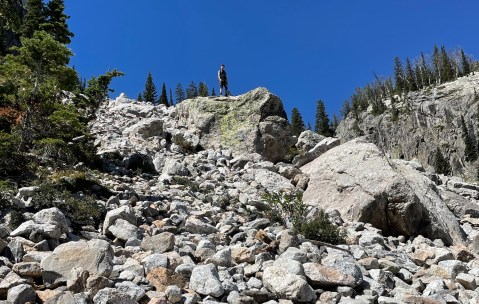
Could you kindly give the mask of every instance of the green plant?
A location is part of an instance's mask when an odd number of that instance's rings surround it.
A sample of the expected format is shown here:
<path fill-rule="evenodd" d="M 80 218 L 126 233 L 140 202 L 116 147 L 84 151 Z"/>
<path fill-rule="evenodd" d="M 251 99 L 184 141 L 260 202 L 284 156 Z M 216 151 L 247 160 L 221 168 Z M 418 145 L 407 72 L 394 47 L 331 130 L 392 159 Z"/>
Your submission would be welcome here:
<path fill-rule="evenodd" d="M 62 211 L 71 222 L 73 230 L 80 230 L 81 226 L 98 224 L 104 212 L 104 210 L 97 204 L 95 200 L 87 196 L 81 197 L 73 194 L 66 190 L 64 186 L 48 181 L 43 181 L 37 184 L 39 190 L 32 195 L 32 206 L 35 211 L 53 207 L 56 207 Z"/>
<path fill-rule="evenodd" d="M 288 154 L 285 157 L 285 158 L 288 162 L 292 162 L 292 160 L 293 160 L 295 156 L 302 154 L 299 150 L 294 147 L 291 147 L 289 150 Z"/>
<path fill-rule="evenodd" d="M 327 217 L 322 210 L 313 220 L 306 220 L 306 214 L 308 206 L 302 202 L 302 193 L 287 193 L 283 191 L 264 194 L 263 199 L 269 208 L 260 215 L 267 218 L 273 223 L 279 223 L 286 227 L 290 223 L 295 233 L 301 234 L 307 238 L 312 240 L 328 242 L 334 244 L 345 243 L 344 236 L 340 233 L 338 229 Z"/>
<path fill-rule="evenodd" d="M 313 240 L 321 241 L 333 244 L 345 244 L 345 238 L 343 234 L 339 230 L 328 218 L 323 211 L 319 211 L 321 212 L 313 219 L 308 221 L 303 222 L 298 230 L 298 233 L 302 234 L 305 238 Z"/>

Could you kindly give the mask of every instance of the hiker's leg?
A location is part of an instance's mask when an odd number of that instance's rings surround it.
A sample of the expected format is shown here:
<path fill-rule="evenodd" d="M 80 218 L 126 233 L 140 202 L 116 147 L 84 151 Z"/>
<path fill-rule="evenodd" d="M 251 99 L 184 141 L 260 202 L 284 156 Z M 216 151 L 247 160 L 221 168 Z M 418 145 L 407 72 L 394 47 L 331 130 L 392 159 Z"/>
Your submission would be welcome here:
<path fill-rule="evenodd" d="M 222 89 L 223 85 L 220 81 L 220 97 L 222 94 Z"/>
<path fill-rule="evenodd" d="M 225 87 L 225 96 L 228 96 L 228 86 L 226 82 Z"/>

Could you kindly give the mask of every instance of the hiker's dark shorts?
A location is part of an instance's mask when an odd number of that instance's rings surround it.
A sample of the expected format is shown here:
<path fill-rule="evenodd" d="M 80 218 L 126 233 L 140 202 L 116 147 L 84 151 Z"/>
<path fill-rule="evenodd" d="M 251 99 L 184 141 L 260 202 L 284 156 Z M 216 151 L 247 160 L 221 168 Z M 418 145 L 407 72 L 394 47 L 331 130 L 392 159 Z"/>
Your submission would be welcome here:
<path fill-rule="evenodd" d="M 223 87 L 227 90 L 228 90 L 228 86 L 226 81 L 220 81 L 220 88 L 224 88 Z"/>

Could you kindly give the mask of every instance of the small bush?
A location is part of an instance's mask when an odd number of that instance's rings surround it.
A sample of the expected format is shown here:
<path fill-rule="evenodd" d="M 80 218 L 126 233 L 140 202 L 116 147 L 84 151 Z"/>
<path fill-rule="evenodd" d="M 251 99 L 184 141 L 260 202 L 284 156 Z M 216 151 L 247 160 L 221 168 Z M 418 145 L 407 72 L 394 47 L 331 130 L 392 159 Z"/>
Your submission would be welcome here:
<path fill-rule="evenodd" d="M 38 184 L 40 190 L 33 194 L 32 199 L 32 206 L 37 211 L 48 208 L 56 207 L 62 211 L 71 222 L 73 229 L 78 230 L 85 225 L 93 225 L 98 224 L 103 214 L 103 209 L 97 204 L 95 200 L 89 197 L 81 197 L 72 194 L 63 188 L 63 186 L 47 181 L 45 181 Z"/>
<path fill-rule="evenodd" d="M 262 216 L 267 218 L 273 223 L 279 223 L 285 226 L 290 226 L 296 233 L 301 234 L 308 239 L 336 244 L 346 243 L 344 237 L 337 228 L 327 217 L 322 210 L 319 215 L 313 219 L 308 221 L 306 219 L 306 213 L 308 208 L 309 207 L 302 202 L 302 193 L 291 193 L 291 194 L 282 191 L 274 193 L 266 194 L 262 197 L 270 208 L 263 212 Z"/>
<path fill-rule="evenodd" d="M 345 240 L 344 236 L 340 233 L 338 228 L 333 224 L 331 222 L 324 213 L 322 210 L 319 215 L 313 219 L 306 222 L 302 222 L 301 226 L 298 230 L 298 233 L 302 234 L 305 238 L 329 243 L 334 244 L 344 244 Z"/>
<path fill-rule="evenodd" d="M 291 147 L 289 150 L 288 154 L 285 157 L 285 158 L 288 162 L 292 162 L 295 156 L 302 154 L 302 151 L 299 150 L 294 147 Z"/>

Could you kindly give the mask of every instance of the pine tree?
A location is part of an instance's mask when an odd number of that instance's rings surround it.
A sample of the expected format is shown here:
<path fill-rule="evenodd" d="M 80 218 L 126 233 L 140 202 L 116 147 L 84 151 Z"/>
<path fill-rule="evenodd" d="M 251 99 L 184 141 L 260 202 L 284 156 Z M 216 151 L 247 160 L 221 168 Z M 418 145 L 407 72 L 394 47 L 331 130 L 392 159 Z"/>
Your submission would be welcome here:
<path fill-rule="evenodd" d="M 137 101 L 141 101 L 140 102 L 144 101 L 142 95 L 142 93 L 140 92 L 137 98 Z"/>
<path fill-rule="evenodd" d="M 307 130 L 310 130 L 311 132 L 312 128 L 310 122 L 308 122 L 307 126 Z"/>
<path fill-rule="evenodd" d="M 407 57 L 406 62 L 406 78 L 409 91 L 415 91 L 417 90 L 417 86 L 415 80 L 415 76 L 411 66 L 410 60 Z"/>
<path fill-rule="evenodd" d="M 433 60 L 432 58 L 434 69 L 434 74 L 436 83 L 439 83 L 441 80 L 442 75 L 441 68 L 441 57 L 438 49 L 436 44 L 434 47 L 433 56 Z"/>
<path fill-rule="evenodd" d="M 206 83 L 203 83 L 203 87 L 200 89 L 198 89 L 198 90 L 200 94 L 200 96 L 205 97 L 209 96 L 208 87 L 207 88 Z"/>
<path fill-rule="evenodd" d="M 399 93 L 401 93 L 403 89 L 405 89 L 404 77 L 404 73 L 403 68 L 401 61 L 399 57 L 395 57 L 394 75 L 396 90 Z"/>
<path fill-rule="evenodd" d="M 422 76 L 421 69 L 419 64 L 415 64 L 414 70 L 414 74 L 417 86 L 417 89 L 419 89 L 423 88 L 424 84 Z"/>
<path fill-rule="evenodd" d="M 326 111 L 324 103 L 320 98 L 317 102 L 316 108 L 315 123 L 314 132 L 318 133 L 318 134 L 330 137 L 332 136 L 332 132 L 330 129 L 329 121 L 330 122 L 328 115 L 327 116 Z"/>
<path fill-rule="evenodd" d="M 182 83 L 178 83 L 176 88 L 175 91 L 176 100 L 176 104 L 181 103 L 184 99 L 185 101 L 185 93 L 183 88 L 181 84 Z"/>
<path fill-rule="evenodd" d="M 196 85 L 192 80 L 191 82 L 186 90 L 187 99 L 194 98 L 198 96 L 198 90 Z"/>
<path fill-rule="evenodd" d="M 169 105 L 168 100 L 168 98 L 165 83 L 163 83 L 162 90 L 162 92 L 158 100 L 158 104 L 163 104 L 167 106 Z"/>
<path fill-rule="evenodd" d="M 47 19 L 45 24 L 40 25 L 40 29 L 45 31 L 52 35 L 54 39 L 61 43 L 66 44 L 72 43 L 70 37 L 74 37 L 74 35 L 68 28 L 67 21 L 70 17 L 65 14 L 64 11 L 65 9 L 64 0 L 50 0 L 47 5 L 45 9 L 45 15 Z"/>
<path fill-rule="evenodd" d="M 211 94 L 211 96 L 216 96 L 216 94 L 214 89 L 213 87 Z"/>
<path fill-rule="evenodd" d="M 451 168 L 449 162 L 444 157 L 442 153 L 439 148 L 438 146 L 436 151 L 435 158 L 435 162 L 434 167 L 437 174 L 442 174 L 447 175 L 451 173 Z"/>
<path fill-rule="evenodd" d="M 421 52 L 421 62 L 420 66 L 421 72 L 421 77 L 423 81 L 423 86 L 427 86 L 431 84 L 429 79 L 430 75 L 430 72 L 427 67 L 423 52 Z"/>
<path fill-rule="evenodd" d="M 304 129 L 305 129 L 301 114 L 297 108 L 293 108 L 292 110 L 291 119 L 291 132 L 293 136 L 299 136 Z"/>
<path fill-rule="evenodd" d="M 146 102 L 156 103 L 157 99 L 157 92 L 155 84 L 153 82 L 151 71 L 149 71 L 145 85 L 145 89 L 143 92 L 143 100 Z"/>
<path fill-rule="evenodd" d="M 170 91 L 169 104 L 170 106 L 174 106 L 174 103 L 172 95 L 172 90 L 170 87 Z"/>
<path fill-rule="evenodd" d="M 453 80 L 452 68 L 450 62 L 449 58 L 446 51 L 445 46 L 442 46 L 441 49 L 442 69 L 442 73 L 441 79 L 442 77 L 442 82 L 445 82 Z"/>
<path fill-rule="evenodd" d="M 461 48 L 461 55 L 462 71 L 462 75 L 467 76 L 470 72 L 470 66 L 468 61 L 465 55 L 463 50 Z"/>
<path fill-rule="evenodd" d="M 340 112 L 343 118 L 346 118 L 349 113 L 350 113 L 351 109 L 350 104 L 348 100 L 345 100 L 341 107 Z"/>
<path fill-rule="evenodd" d="M 464 116 L 461 116 L 462 132 L 462 136 L 464 141 L 465 147 L 465 152 L 466 160 L 472 162 L 476 160 L 478 156 L 477 151 L 469 134 L 467 126 L 464 119 Z"/>
<path fill-rule="evenodd" d="M 21 33 L 22 37 L 27 38 L 32 38 L 35 31 L 40 30 L 40 26 L 46 23 L 45 12 L 45 7 L 42 0 L 27 0 L 28 13 L 25 16 L 23 24 Z"/>
<path fill-rule="evenodd" d="M 203 82 L 199 82 L 198 88 L 199 96 L 203 96 L 202 93 L 204 89 L 204 85 Z"/>

